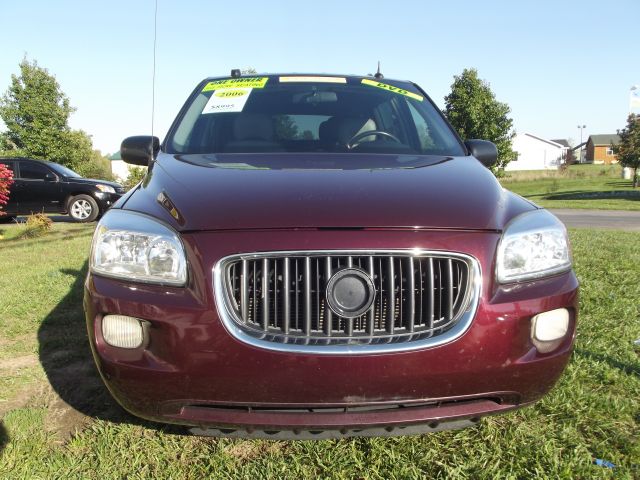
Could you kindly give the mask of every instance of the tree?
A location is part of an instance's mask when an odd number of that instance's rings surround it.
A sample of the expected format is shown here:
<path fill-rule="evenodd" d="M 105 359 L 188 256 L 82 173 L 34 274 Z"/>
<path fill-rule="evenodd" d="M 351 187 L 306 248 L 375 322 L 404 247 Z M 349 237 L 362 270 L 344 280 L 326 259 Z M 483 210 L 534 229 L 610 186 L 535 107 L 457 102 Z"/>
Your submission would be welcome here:
<path fill-rule="evenodd" d="M 147 167 L 129 167 L 129 173 L 127 178 L 124 183 L 125 189 L 129 190 L 135 186 L 142 181 L 147 173 Z"/>
<path fill-rule="evenodd" d="M 289 115 L 275 115 L 274 118 L 274 126 L 275 134 L 277 138 L 286 140 L 295 139 L 298 135 L 298 126 Z"/>
<path fill-rule="evenodd" d="M 638 188 L 638 171 L 640 168 L 640 114 L 630 114 L 627 119 L 627 126 L 621 130 L 616 130 L 620 137 L 620 141 L 618 145 L 612 145 L 613 150 L 616 155 L 619 162 L 623 167 L 627 167 L 633 169 L 633 188 Z"/>
<path fill-rule="evenodd" d="M 512 130 L 513 120 L 509 118 L 510 108 L 507 104 L 497 101 L 494 94 L 491 90 L 489 83 L 479 78 L 477 69 L 463 69 L 462 75 L 454 76 L 450 94 L 445 97 L 445 115 L 463 139 L 481 139 L 488 140 L 494 143 L 498 150 L 498 162 L 491 169 L 498 175 L 515 155 L 512 149 L 512 140 L 516 133 Z"/>
<path fill-rule="evenodd" d="M 36 61 L 30 62 L 25 57 L 19 65 L 20 75 L 11 75 L 11 85 L 0 100 L 0 116 L 7 127 L 7 131 L 0 134 L 0 149 L 6 154 L 14 156 L 20 155 L 38 159 L 45 159 L 60 163 L 76 170 L 82 170 L 84 165 L 93 161 L 93 151 L 91 139 L 83 130 L 71 130 L 68 124 L 69 117 L 75 110 L 70 104 L 68 97 L 63 93 L 56 79 L 45 69 L 39 66 Z"/>

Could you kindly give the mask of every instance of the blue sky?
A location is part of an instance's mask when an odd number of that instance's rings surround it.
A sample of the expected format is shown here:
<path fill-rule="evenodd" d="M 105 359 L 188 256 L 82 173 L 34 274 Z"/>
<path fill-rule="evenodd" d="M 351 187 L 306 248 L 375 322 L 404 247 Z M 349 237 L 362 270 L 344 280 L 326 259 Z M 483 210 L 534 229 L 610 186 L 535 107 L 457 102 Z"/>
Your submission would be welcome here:
<path fill-rule="evenodd" d="M 467 67 L 476 67 L 481 77 L 489 81 L 498 99 L 510 105 L 517 130 L 551 138 L 579 138 L 578 124 L 586 124 L 585 137 L 590 133 L 612 133 L 625 125 L 630 87 L 640 83 L 640 46 L 637 0 L 587 1 L 415 1 L 393 2 L 335 0 L 309 1 L 245 1 L 240 2 L 158 0 L 158 22 L 155 133 L 162 137 L 189 93 L 203 77 L 228 73 L 231 68 L 255 67 L 259 72 L 323 72 L 365 74 L 373 72 L 379 59 L 386 77 L 412 80 L 421 85 L 441 108 L 454 76 Z M 0 92 L 5 92 L 24 54 L 53 73 L 77 110 L 70 123 L 92 135 L 95 147 L 106 153 L 118 150 L 120 142 L 126 136 L 151 132 L 153 18 L 154 0 L 101 1 L 2 1 L 3 43 L 0 53 Z"/>

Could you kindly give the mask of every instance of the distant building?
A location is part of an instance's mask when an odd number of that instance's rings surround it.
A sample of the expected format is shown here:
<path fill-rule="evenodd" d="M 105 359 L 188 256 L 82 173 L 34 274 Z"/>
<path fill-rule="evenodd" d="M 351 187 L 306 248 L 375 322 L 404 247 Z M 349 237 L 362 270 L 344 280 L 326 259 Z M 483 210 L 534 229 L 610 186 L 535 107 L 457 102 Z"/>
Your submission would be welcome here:
<path fill-rule="evenodd" d="M 585 163 L 585 156 L 584 152 L 585 150 L 586 142 L 577 145 L 572 148 L 573 156 L 574 157 L 576 162 L 579 163 Z"/>
<path fill-rule="evenodd" d="M 557 169 L 563 162 L 569 149 L 568 142 L 560 143 L 557 141 L 547 140 L 529 133 L 517 134 L 512 143 L 512 147 L 516 154 L 516 158 L 507 164 L 505 171 L 528 170 L 534 170 Z"/>
<path fill-rule="evenodd" d="M 601 134 L 597 135 L 590 135 L 587 141 L 586 148 L 586 163 L 603 164 L 607 164 L 618 163 L 617 158 L 613 151 L 612 145 L 618 145 L 620 141 L 619 135 L 615 134 Z"/>
<path fill-rule="evenodd" d="M 120 150 L 109 157 L 111 164 L 111 171 L 114 176 L 120 181 L 125 181 L 129 175 L 130 170 L 134 167 L 124 162 L 121 157 Z"/>

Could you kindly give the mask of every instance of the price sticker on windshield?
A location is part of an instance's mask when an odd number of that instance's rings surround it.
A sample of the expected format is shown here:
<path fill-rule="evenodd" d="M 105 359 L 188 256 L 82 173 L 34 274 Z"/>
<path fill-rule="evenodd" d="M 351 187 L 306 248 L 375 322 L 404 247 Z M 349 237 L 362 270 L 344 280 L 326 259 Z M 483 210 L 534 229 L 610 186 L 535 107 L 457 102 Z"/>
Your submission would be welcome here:
<path fill-rule="evenodd" d="M 243 109 L 250 95 L 252 88 L 236 88 L 234 89 L 223 89 L 214 91 L 204 108 L 202 114 L 222 113 L 233 112 L 242 112 Z"/>
<path fill-rule="evenodd" d="M 400 94 L 419 101 L 423 101 L 424 97 L 422 96 L 404 89 L 387 84 L 380 82 L 367 79 L 362 79 L 361 83 L 367 85 L 383 89 L 398 94 Z"/>

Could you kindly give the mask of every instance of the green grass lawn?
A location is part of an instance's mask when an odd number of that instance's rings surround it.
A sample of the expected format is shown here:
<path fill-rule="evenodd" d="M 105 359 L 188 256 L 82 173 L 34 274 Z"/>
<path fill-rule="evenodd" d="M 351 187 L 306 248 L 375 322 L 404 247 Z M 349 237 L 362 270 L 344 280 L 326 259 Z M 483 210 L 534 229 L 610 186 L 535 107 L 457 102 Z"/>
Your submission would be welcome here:
<path fill-rule="evenodd" d="M 633 189 L 631 180 L 625 180 L 621 178 L 621 170 L 620 166 L 588 165 L 573 165 L 566 171 L 537 171 L 507 172 L 507 176 L 501 179 L 501 184 L 506 188 L 525 197 L 546 208 L 558 208 L 640 210 L 640 188 Z"/>
<path fill-rule="evenodd" d="M 640 478 L 640 360 L 632 342 L 640 336 L 640 233 L 571 230 L 577 272 L 581 282 L 581 314 L 575 351 L 566 372 L 551 393 L 534 406 L 498 417 L 488 418 L 472 429 L 401 438 L 295 442 L 217 439 L 186 436 L 174 427 L 164 427 L 133 418 L 116 407 L 102 388 L 90 358 L 81 304 L 82 286 L 92 226 L 57 223 L 49 236 L 30 240 L 15 239 L 17 226 L 0 226 L 0 321 L 0 478 L 263 478 L 514 478 Z M 593 465 L 595 457 L 615 463 L 613 470 Z"/>

